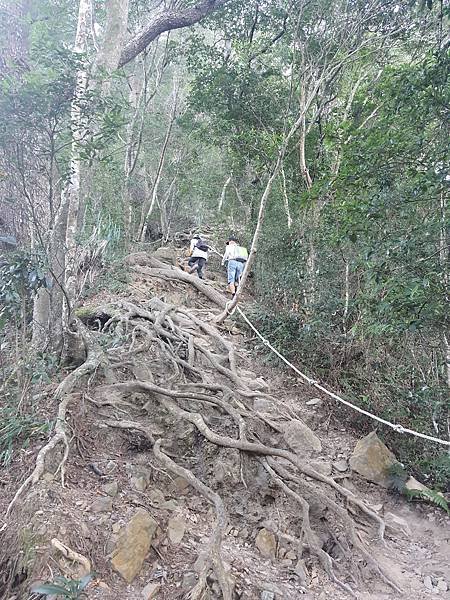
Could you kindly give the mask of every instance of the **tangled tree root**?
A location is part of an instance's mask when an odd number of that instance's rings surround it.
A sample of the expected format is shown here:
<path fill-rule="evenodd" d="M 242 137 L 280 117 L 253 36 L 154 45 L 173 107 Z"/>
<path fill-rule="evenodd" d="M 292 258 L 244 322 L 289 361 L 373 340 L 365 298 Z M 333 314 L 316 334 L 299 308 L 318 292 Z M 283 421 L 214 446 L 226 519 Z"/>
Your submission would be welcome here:
<path fill-rule="evenodd" d="M 14 506 L 19 498 L 27 488 L 37 483 L 43 475 L 45 468 L 45 460 L 48 454 L 57 446 L 62 442 L 64 449 L 63 456 L 57 469 L 56 473 L 60 472 L 62 486 L 64 486 L 65 466 L 69 452 L 69 444 L 66 429 L 66 416 L 68 405 L 71 399 L 71 394 L 81 378 L 92 373 L 99 367 L 105 355 L 98 345 L 94 340 L 90 332 L 78 321 L 77 326 L 84 341 L 87 351 L 87 357 L 84 363 L 68 375 L 59 385 L 55 393 L 55 400 L 59 402 L 55 426 L 53 435 L 47 443 L 40 450 L 37 455 L 34 468 L 32 472 L 24 481 L 18 489 L 8 506 L 5 517 L 8 518 Z"/>
<path fill-rule="evenodd" d="M 212 324 L 204 321 L 185 308 L 178 308 L 153 299 L 144 307 L 125 302 L 112 322 L 126 324 L 132 341 L 127 358 L 132 361 L 138 336 L 144 348 L 157 348 L 159 355 L 163 354 L 173 370 L 166 386 L 158 385 L 152 381 L 129 380 L 97 388 L 97 398 L 114 398 L 121 402 L 141 394 L 146 395 L 176 421 L 190 422 L 206 441 L 216 446 L 237 450 L 242 454 L 261 462 L 276 485 L 302 509 L 302 536 L 311 556 L 315 555 L 330 578 L 350 595 L 355 596 L 353 588 L 341 578 L 348 575 L 356 586 L 364 579 L 356 564 L 355 555 L 372 569 L 390 587 L 400 593 L 396 583 L 383 568 L 358 533 L 351 510 L 377 524 L 379 540 L 384 538 L 384 521 L 356 495 L 342 486 L 335 480 L 316 471 L 297 455 L 285 449 L 266 445 L 256 440 L 251 425 L 257 422 L 276 431 L 282 431 L 284 427 L 253 410 L 249 401 L 256 397 L 272 397 L 259 389 L 255 382 L 239 373 L 235 352 L 231 345 Z M 224 502 L 207 484 L 199 480 L 192 471 L 179 465 L 161 450 L 161 440 L 157 440 L 150 434 L 156 458 L 171 472 L 181 474 L 216 507 L 217 527 L 211 541 L 211 550 L 208 567 L 215 571 L 225 599 L 231 588 L 220 557 L 220 542 L 226 517 Z M 321 545 L 310 519 L 308 497 L 319 501 L 334 518 L 329 523 L 331 535 L 338 543 L 348 565 L 348 572 L 337 575 L 339 564 Z M 214 410 L 231 417 L 236 429 L 236 437 L 216 432 L 206 424 L 203 414 L 205 410 Z M 150 261 L 151 276 L 193 282 L 202 287 L 203 283 L 189 275 Z M 207 576 L 203 573 L 191 597 L 200 598 Z M 296 416 L 285 409 L 281 416 L 285 421 Z M 148 434 L 148 428 L 144 425 L 138 427 L 134 421 L 133 428 Z M 107 425 L 123 427 L 126 423 L 109 420 Z M 334 490 L 339 498 L 335 501 L 326 488 Z M 194 374 L 198 381 L 190 380 Z"/>
<path fill-rule="evenodd" d="M 261 464 L 276 486 L 301 510 L 300 549 L 306 548 L 310 557 L 315 557 L 331 580 L 349 595 L 355 597 L 355 589 L 365 580 L 357 561 L 362 561 L 388 585 L 399 593 L 398 585 L 383 568 L 357 530 L 353 514 L 377 526 L 379 540 L 383 541 L 385 524 L 383 520 L 355 494 L 343 487 L 334 479 L 317 472 L 305 459 L 275 443 L 268 445 L 262 442 L 261 430 L 271 435 L 282 432 L 288 421 L 298 416 L 270 395 L 260 381 L 240 372 L 238 356 L 234 347 L 215 326 L 188 309 L 174 306 L 155 298 L 141 306 L 125 300 L 100 309 L 105 316 L 96 335 L 125 340 L 120 347 L 111 347 L 104 353 L 88 330 L 82 329 L 88 352 L 86 362 L 65 379 L 59 387 L 56 396 L 60 403 L 54 435 L 39 453 L 34 471 L 19 488 L 8 509 L 8 513 L 23 491 L 42 476 L 46 454 L 61 442 L 66 450 L 59 468 L 63 482 L 68 449 L 65 421 L 70 394 L 81 377 L 94 371 L 103 363 L 113 370 L 117 382 L 98 386 L 93 393 L 92 403 L 122 412 L 123 418 L 107 418 L 104 422 L 107 426 L 136 431 L 145 436 L 157 461 L 168 471 L 182 477 L 215 507 L 216 521 L 197 584 L 190 592 L 190 600 L 199 600 L 205 596 L 210 575 L 214 573 L 224 600 L 232 600 L 234 584 L 223 559 L 221 547 L 228 521 L 226 502 L 213 488 L 211 483 L 197 476 L 194 467 L 180 465 L 186 460 L 172 452 L 164 441 L 177 437 L 171 424 L 188 422 L 206 442 L 205 447 L 217 447 L 238 451 L 240 458 L 240 479 L 246 487 L 243 465 Z M 146 276 L 192 284 L 218 306 L 225 307 L 226 299 L 210 286 L 195 277 L 143 254 L 129 256 L 129 263 Z M 311 502 L 319 503 L 331 518 L 323 519 L 344 560 L 340 562 L 321 544 L 310 508 Z M 254 411 L 253 398 L 269 398 L 279 409 L 274 417 Z M 223 415 L 228 424 L 225 432 L 212 429 L 207 414 Z M 138 366 L 144 356 L 150 357 L 152 368 L 143 381 Z M 142 415 L 145 411 L 164 424 L 164 434 L 152 430 L 151 422 Z M 158 372 L 163 362 L 170 372 Z"/>

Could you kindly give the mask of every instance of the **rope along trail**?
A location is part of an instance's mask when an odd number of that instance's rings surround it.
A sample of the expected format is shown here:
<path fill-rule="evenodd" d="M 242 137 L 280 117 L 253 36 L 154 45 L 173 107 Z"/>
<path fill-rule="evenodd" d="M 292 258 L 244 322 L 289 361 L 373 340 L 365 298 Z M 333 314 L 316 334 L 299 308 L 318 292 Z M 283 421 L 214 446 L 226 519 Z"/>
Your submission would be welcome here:
<path fill-rule="evenodd" d="M 431 436 L 406 428 L 399 424 L 392 423 L 365 410 L 359 407 L 354 405 L 323 386 L 320 383 L 304 374 L 275 348 L 270 343 L 258 330 L 239 307 L 235 308 L 247 324 L 266 346 L 284 362 L 288 366 L 309 384 L 332 398 L 358 412 L 393 429 L 399 433 L 407 434 L 434 442 L 443 445 L 450 447 L 450 441 L 445 440 Z"/>

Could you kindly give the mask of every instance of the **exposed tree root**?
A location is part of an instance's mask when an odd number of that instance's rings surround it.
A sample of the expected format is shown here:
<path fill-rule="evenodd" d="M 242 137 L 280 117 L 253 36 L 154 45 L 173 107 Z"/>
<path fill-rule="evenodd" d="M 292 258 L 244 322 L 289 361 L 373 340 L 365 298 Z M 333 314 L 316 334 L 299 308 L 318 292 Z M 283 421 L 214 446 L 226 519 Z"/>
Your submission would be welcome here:
<path fill-rule="evenodd" d="M 64 486 L 65 466 L 69 452 L 69 445 L 66 430 L 66 418 L 67 408 L 71 398 L 71 394 L 79 380 L 85 376 L 94 372 L 101 363 L 104 357 L 104 353 L 94 341 L 89 331 L 78 320 L 77 325 L 83 338 L 87 351 L 87 357 L 84 363 L 68 375 L 59 385 L 55 393 L 55 400 L 59 401 L 54 433 L 50 440 L 40 450 L 36 458 L 35 466 L 32 472 L 21 485 L 8 506 L 5 517 L 8 518 L 12 509 L 23 492 L 29 487 L 37 483 L 44 473 L 46 456 L 58 445 L 62 442 L 64 449 L 64 453 L 56 472 L 60 472 L 62 485 Z"/>
<path fill-rule="evenodd" d="M 189 423 L 190 435 L 201 440 L 198 450 L 200 458 L 213 447 L 235 450 L 239 457 L 235 468 L 242 484 L 246 488 L 251 466 L 262 465 L 275 485 L 301 508 L 299 548 L 308 550 L 310 556 L 319 562 L 330 579 L 350 596 L 356 597 L 355 589 L 363 579 L 357 560 L 363 561 L 388 585 L 400 594 L 398 587 L 381 566 L 357 530 L 352 510 L 362 519 L 377 524 L 379 540 L 383 540 L 385 524 L 382 518 L 353 493 L 342 486 L 333 478 L 319 473 L 308 464 L 308 460 L 282 447 L 282 437 L 277 443 L 276 433 L 283 432 L 287 422 L 298 417 L 295 411 L 267 393 L 264 384 L 239 369 L 239 357 L 232 343 L 212 324 L 186 308 L 174 306 L 154 298 L 140 305 L 122 300 L 101 310 L 103 325 L 97 335 L 121 340 L 123 345 L 103 350 L 85 327 L 79 325 L 87 350 L 87 358 L 84 364 L 67 376 L 57 389 L 55 397 L 59 402 L 58 415 L 53 436 L 38 453 L 34 470 L 20 486 L 8 508 L 7 515 L 26 488 L 37 482 L 43 473 L 46 455 L 61 443 L 64 447 L 64 455 L 58 468 L 64 484 L 64 470 L 69 448 L 66 430 L 66 414 L 72 392 L 81 378 L 96 371 L 101 364 L 113 368 L 117 382 L 96 386 L 91 399 L 94 405 L 112 408 L 103 424 L 107 426 L 141 433 L 153 448 L 153 454 L 166 471 L 182 477 L 216 508 L 216 521 L 197 584 L 190 592 L 190 600 L 202 600 L 207 592 L 211 574 L 215 575 L 224 600 L 233 600 L 234 583 L 222 559 L 221 547 L 228 521 L 225 503 L 204 475 L 197 476 L 195 466 L 190 469 L 179 464 L 176 453 L 162 447 L 165 440 L 174 439 L 174 423 Z M 128 258 L 128 263 L 145 276 L 191 284 L 218 306 L 225 307 L 226 299 L 213 288 L 196 277 L 169 266 L 140 252 Z M 325 526 L 345 562 L 337 561 L 328 547 L 324 546 L 318 534 Z M 265 414 L 253 409 L 253 398 L 268 398 L 277 409 L 275 414 Z M 321 506 L 327 515 L 319 523 L 314 514 L 313 503 Z M 115 410 L 121 413 L 118 419 L 112 418 Z M 259 440 L 271 440 L 269 446 Z M 226 427 L 221 426 L 222 416 Z"/>
<path fill-rule="evenodd" d="M 203 597 L 204 591 L 207 585 L 207 577 L 209 572 L 212 567 L 221 588 L 222 596 L 224 600 L 232 600 L 233 594 L 234 583 L 223 562 L 221 555 L 221 544 L 228 521 L 226 510 L 222 498 L 210 488 L 198 479 L 191 471 L 180 466 L 170 459 L 161 449 L 161 440 L 158 440 L 155 444 L 153 449 L 155 456 L 164 466 L 169 471 L 183 478 L 190 483 L 192 487 L 211 502 L 215 508 L 217 519 L 216 524 L 210 538 L 209 548 L 207 549 L 203 558 L 204 562 L 203 566 L 199 575 L 199 580 L 188 596 L 193 600 L 199 600 Z"/>

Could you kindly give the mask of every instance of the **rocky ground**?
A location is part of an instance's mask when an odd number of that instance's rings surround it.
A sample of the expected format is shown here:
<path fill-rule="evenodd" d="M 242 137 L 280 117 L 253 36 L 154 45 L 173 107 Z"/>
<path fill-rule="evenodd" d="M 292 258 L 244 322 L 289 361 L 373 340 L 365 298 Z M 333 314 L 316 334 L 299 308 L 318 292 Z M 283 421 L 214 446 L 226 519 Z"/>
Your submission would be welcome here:
<path fill-rule="evenodd" d="M 127 261 L 131 277 L 127 289 L 116 295 L 103 293 L 91 298 L 79 316 L 84 325 L 82 337 L 88 346 L 87 361 L 65 379 L 43 391 L 42 409 L 61 416 L 47 452 L 37 454 L 48 440 L 41 440 L 15 456 L 14 462 L 1 476 L 0 510 L 4 516 L 0 549 L 0 599 L 39 599 L 31 590 L 33 583 L 53 581 L 59 574 L 72 581 L 90 572 L 96 575 L 86 589 L 86 598 L 118 599 L 234 598 L 272 600 L 360 598 L 378 600 L 397 598 L 450 598 L 450 531 L 445 513 L 429 505 L 408 502 L 384 488 L 385 466 L 395 459 L 374 434 L 360 442 L 339 424 L 339 411 L 313 390 L 285 372 L 267 366 L 255 353 L 254 343 L 241 323 L 232 320 L 219 329 L 212 319 L 223 299 L 220 275 L 212 270 L 205 286 L 173 265 L 177 253 L 164 249 L 150 259 L 138 254 Z M 13 500 L 28 473 L 36 475 Z"/>

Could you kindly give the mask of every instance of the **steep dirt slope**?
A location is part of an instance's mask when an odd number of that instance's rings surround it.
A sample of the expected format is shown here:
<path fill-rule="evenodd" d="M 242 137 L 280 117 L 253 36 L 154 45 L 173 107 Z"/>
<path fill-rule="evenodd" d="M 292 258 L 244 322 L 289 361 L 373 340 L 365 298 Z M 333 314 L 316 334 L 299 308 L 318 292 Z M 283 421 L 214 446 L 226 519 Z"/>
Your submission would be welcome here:
<path fill-rule="evenodd" d="M 450 534 L 445 517 L 431 508 L 407 504 L 381 489 L 349 474 L 347 460 L 357 440 L 329 416 L 329 406 L 311 390 L 285 373 L 269 368 L 256 358 L 251 339 L 239 323 L 230 321 L 220 330 L 214 326 L 214 315 L 225 300 L 219 275 L 210 270 L 209 276 L 219 280 L 203 283 L 174 266 L 177 252 L 165 249 L 152 256 L 134 254 L 126 261 L 132 278 L 126 291 L 115 296 L 105 293 L 91 299 L 80 313 L 80 338 L 87 347 L 87 360 L 47 393 L 48 410 L 60 414 L 48 450 L 37 454 L 46 441 L 17 457 L 11 469 L 2 476 L 2 514 L 10 507 L 4 522 L 0 552 L 0 598 L 39 598 L 29 591 L 32 582 L 53 580 L 58 574 L 74 580 L 92 569 L 97 577 L 87 588 L 87 598 L 117 599 L 234 598 L 273 600 L 358 598 L 362 599 L 415 598 L 450 598 L 445 586 L 449 579 Z M 406 521 L 385 529 L 384 515 L 394 513 Z M 23 481 L 32 472 L 35 480 Z M 21 496 L 13 497 L 22 484 Z"/>

